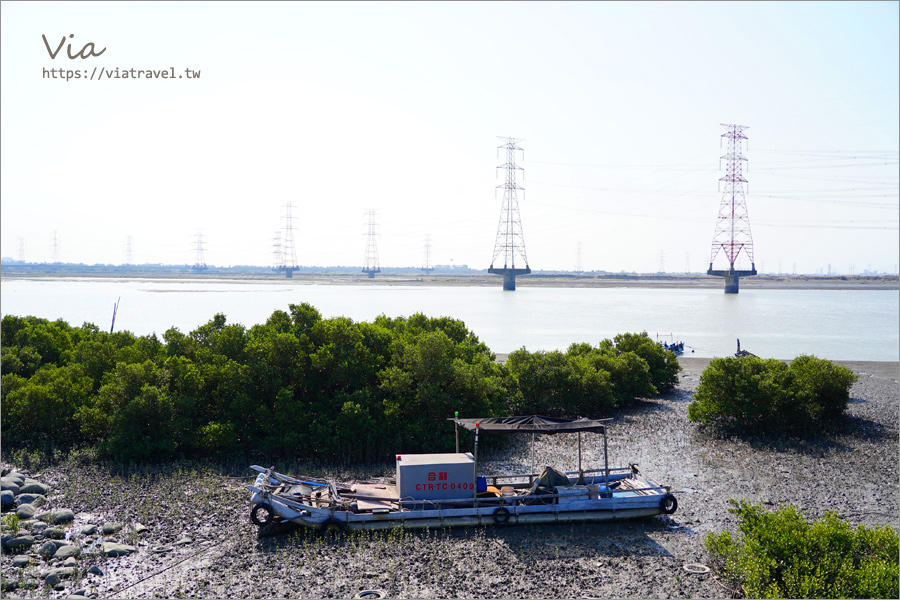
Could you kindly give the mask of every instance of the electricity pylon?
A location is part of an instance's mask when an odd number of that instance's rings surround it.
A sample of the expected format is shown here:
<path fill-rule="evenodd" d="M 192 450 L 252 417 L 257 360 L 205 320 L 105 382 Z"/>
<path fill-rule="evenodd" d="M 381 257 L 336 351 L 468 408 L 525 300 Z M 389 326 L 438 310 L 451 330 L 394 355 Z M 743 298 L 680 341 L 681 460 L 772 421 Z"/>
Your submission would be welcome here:
<path fill-rule="evenodd" d="M 725 185 L 713 239 L 708 275 L 725 277 L 725 293 L 739 293 L 739 277 L 757 275 L 753 255 L 753 244 L 743 185 L 748 180 L 742 176 L 743 161 L 747 160 L 741 153 L 743 140 L 747 139 L 743 132 L 748 126 L 730 124 L 720 124 L 727 129 L 720 137 L 728 139 L 728 153 L 720 158 L 727 159 L 726 175 L 720 179 Z M 714 269 L 714 262 L 721 252 L 728 264 L 726 269 Z M 744 256 L 750 263 L 750 270 L 735 268 L 736 263 Z"/>
<path fill-rule="evenodd" d="M 369 278 L 374 278 L 375 273 L 380 273 L 377 243 L 377 235 L 376 221 L 377 211 L 371 209 L 367 211 L 368 221 L 366 234 L 366 241 L 365 261 L 362 272 L 367 273 Z"/>
<path fill-rule="evenodd" d="M 496 187 L 503 190 L 503 200 L 493 255 L 489 273 L 503 275 L 503 290 L 515 291 L 515 276 L 531 273 L 526 254 L 523 232 L 516 191 L 524 189 L 516 184 L 516 170 L 524 170 L 516 164 L 516 151 L 524 152 L 517 144 L 521 139 L 497 136 L 505 143 L 497 148 L 506 149 L 506 164 L 496 167 L 506 169 L 505 183 Z M 516 258 L 520 259 L 519 268 L 516 268 Z M 499 267 L 501 258 L 503 267 Z M 524 268 L 520 267 L 524 262 Z"/>
<path fill-rule="evenodd" d="M 202 272 L 207 270 L 207 265 L 205 262 L 204 253 L 205 247 L 204 236 L 201 229 L 198 229 L 196 234 L 195 259 L 195 263 L 191 269 L 197 272 Z"/>
<path fill-rule="evenodd" d="M 277 272 L 284 271 L 286 278 L 292 278 L 292 273 L 299 269 L 297 262 L 296 251 L 294 241 L 294 218 L 292 214 L 292 203 L 288 202 L 286 208 L 283 227 L 280 231 L 275 243 L 275 248 L 276 264 L 274 270 Z"/>

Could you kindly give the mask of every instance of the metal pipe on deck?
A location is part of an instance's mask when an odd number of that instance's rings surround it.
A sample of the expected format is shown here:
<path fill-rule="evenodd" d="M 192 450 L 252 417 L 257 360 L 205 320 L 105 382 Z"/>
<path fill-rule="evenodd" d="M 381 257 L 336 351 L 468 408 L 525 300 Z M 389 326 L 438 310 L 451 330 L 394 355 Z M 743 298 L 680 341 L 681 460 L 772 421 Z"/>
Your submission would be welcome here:
<path fill-rule="evenodd" d="M 607 435 L 606 428 L 604 425 L 603 429 L 604 449 L 604 465 L 605 481 L 606 493 L 609 493 L 609 473 L 608 458 Z"/>

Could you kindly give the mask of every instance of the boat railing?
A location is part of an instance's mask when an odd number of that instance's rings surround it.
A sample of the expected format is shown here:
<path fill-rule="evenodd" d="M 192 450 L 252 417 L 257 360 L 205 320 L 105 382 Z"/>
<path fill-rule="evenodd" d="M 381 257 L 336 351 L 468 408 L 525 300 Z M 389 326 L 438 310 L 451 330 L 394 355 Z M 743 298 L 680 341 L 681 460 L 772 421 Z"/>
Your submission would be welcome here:
<path fill-rule="evenodd" d="M 485 477 L 490 484 L 496 487 L 508 484 L 515 486 L 515 484 L 525 487 L 532 487 L 537 479 L 540 479 L 540 474 L 529 474 L 495 475 Z M 577 476 L 592 477 L 602 476 L 606 473 L 606 469 L 593 469 L 580 472 L 576 471 L 569 471 L 562 473 L 568 477 Z M 608 470 L 610 478 L 614 478 L 614 474 L 626 473 L 633 473 L 632 467 L 613 467 Z"/>

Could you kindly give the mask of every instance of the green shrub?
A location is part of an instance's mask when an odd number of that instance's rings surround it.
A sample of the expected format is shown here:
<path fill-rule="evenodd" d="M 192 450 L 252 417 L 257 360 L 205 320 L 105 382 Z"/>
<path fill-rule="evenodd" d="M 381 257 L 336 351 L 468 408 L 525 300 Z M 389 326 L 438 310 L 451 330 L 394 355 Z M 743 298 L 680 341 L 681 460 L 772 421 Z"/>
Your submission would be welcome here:
<path fill-rule="evenodd" d="M 694 400 L 688 407 L 689 420 L 723 431 L 757 432 L 762 431 L 788 432 L 820 428 L 843 413 L 849 401 L 849 389 L 858 377 L 847 368 L 812 356 L 800 356 L 789 364 L 775 359 L 762 359 L 755 357 L 714 359 L 702 374 Z"/>
<path fill-rule="evenodd" d="M 736 587 L 740 586 L 749 598 L 898 598 L 898 534 L 887 526 L 866 527 L 862 525 L 855 528 L 840 519 L 835 513 L 827 512 L 823 519 L 809 523 L 799 510 L 790 505 L 767 512 L 760 506 L 748 502 L 731 500 L 731 512 L 739 516 L 739 537 L 727 532 L 706 535 L 705 545 L 712 555 L 712 562 L 722 576 Z"/>

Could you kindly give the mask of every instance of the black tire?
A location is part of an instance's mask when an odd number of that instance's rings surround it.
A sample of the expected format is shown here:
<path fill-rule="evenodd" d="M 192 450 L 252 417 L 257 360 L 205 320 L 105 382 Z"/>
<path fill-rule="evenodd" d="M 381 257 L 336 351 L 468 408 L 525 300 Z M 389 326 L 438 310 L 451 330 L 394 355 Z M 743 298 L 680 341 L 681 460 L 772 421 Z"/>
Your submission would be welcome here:
<path fill-rule="evenodd" d="M 492 513 L 492 517 L 495 524 L 499 525 L 503 525 L 509 522 L 510 516 L 510 512 L 507 508 L 500 506 Z"/>
<path fill-rule="evenodd" d="M 669 493 L 665 495 L 662 499 L 660 503 L 660 509 L 664 514 L 669 515 L 673 514 L 677 509 L 678 504 L 675 496 Z"/>
<path fill-rule="evenodd" d="M 321 525 L 320 530 L 323 536 L 330 537 L 339 537 L 342 535 L 344 528 L 344 523 L 334 518 L 330 518 Z"/>
<path fill-rule="evenodd" d="M 250 514 L 250 518 L 253 523 L 259 527 L 263 527 L 271 523 L 274 518 L 275 514 L 274 510 L 270 504 L 265 503 L 261 503 L 254 506 Z M 264 511 L 264 515 L 261 519 L 259 515 L 260 511 Z"/>

